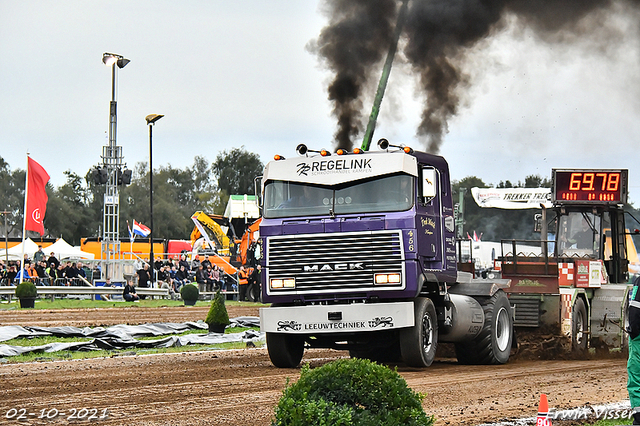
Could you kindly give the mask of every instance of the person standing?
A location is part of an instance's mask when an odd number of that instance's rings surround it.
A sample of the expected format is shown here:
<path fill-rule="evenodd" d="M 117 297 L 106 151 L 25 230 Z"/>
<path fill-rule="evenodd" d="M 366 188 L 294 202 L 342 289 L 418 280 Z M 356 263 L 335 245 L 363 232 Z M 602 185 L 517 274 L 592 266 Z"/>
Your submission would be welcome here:
<path fill-rule="evenodd" d="M 56 271 L 60 265 L 60 262 L 56 257 L 53 251 L 52 253 L 51 251 L 50 256 L 47 260 L 47 264 L 51 265 L 53 263 L 55 266 Z"/>
<path fill-rule="evenodd" d="M 201 264 L 198 263 L 198 267 L 195 274 L 195 280 L 198 285 L 200 292 L 201 292 L 205 291 L 206 287 L 206 279 L 205 272 Z"/>
<path fill-rule="evenodd" d="M 249 277 L 249 289 L 248 296 L 250 301 L 255 302 L 260 302 L 261 298 L 261 265 L 258 263 Z"/>
<path fill-rule="evenodd" d="M 630 404 L 633 411 L 633 425 L 640 425 L 640 293 L 639 289 L 640 283 L 640 275 L 634 279 L 628 309 L 628 316 L 629 324 L 627 329 L 629 336 L 629 351 L 627 367 L 628 377 L 627 389 L 629 394 Z"/>
<path fill-rule="evenodd" d="M 241 266 L 238 272 L 238 301 L 245 301 L 247 294 L 249 285 L 247 272 L 244 266 Z"/>
<path fill-rule="evenodd" d="M 209 258 L 209 257 L 210 256 L 205 254 L 204 259 L 201 263 L 205 272 L 211 265 L 212 267 L 212 264 Z"/>
<path fill-rule="evenodd" d="M 38 249 L 34 254 L 33 259 L 36 264 L 39 264 L 40 262 L 45 260 L 45 255 L 43 251 L 42 245 L 38 245 Z"/>
<path fill-rule="evenodd" d="M 57 285 L 56 281 L 57 277 L 57 271 L 55 263 L 51 263 L 49 267 L 46 270 L 47 274 L 49 277 L 49 282 L 53 285 Z"/>
<path fill-rule="evenodd" d="M 145 263 L 143 267 L 144 268 L 137 271 L 138 279 L 138 286 L 144 288 L 150 287 L 149 286 L 149 282 L 151 281 L 151 277 L 149 269 L 149 264 Z M 146 296 L 142 296 L 143 300 Z"/>

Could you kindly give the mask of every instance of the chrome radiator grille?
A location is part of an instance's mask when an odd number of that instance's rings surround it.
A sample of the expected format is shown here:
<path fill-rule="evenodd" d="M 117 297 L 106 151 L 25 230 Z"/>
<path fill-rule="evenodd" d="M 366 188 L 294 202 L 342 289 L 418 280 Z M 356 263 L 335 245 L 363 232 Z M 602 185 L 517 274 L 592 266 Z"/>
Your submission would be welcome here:
<path fill-rule="evenodd" d="M 267 247 L 267 275 L 269 279 L 296 277 L 296 292 L 353 291 L 374 287 L 374 274 L 380 272 L 391 273 L 396 272 L 404 274 L 404 253 L 400 231 L 368 231 L 368 232 L 292 235 L 284 237 L 269 237 Z M 396 289 L 405 286 L 403 285 L 387 286 Z"/>

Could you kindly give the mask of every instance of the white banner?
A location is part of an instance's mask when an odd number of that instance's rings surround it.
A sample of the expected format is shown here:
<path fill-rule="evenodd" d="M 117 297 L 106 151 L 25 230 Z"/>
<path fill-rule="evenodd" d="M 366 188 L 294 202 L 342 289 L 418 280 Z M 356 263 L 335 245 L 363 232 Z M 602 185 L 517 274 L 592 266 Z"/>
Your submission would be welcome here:
<path fill-rule="evenodd" d="M 323 156 L 301 157 L 269 162 L 266 167 L 262 181 L 275 180 L 333 185 L 371 177 L 401 172 L 417 176 L 417 162 L 416 158 L 401 151 L 389 153 L 379 151 L 360 154 Z"/>
<path fill-rule="evenodd" d="M 487 208 L 516 209 L 524 209 L 541 208 L 541 203 L 547 208 L 552 208 L 551 197 L 551 188 L 481 188 L 475 187 L 471 189 L 474 200 L 480 207 Z"/>

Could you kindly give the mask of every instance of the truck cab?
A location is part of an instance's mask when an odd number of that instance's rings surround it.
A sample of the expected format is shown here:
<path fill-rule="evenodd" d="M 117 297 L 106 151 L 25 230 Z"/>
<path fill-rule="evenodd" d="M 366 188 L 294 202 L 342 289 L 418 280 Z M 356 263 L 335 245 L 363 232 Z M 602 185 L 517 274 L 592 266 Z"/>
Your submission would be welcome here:
<path fill-rule="evenodd" d="M 269 354 L 275 366 L 292 367 L 298 365 L 305 347 L 324 347 L 348 349 L 353 356 L 400 358 L 408 364 L 423 367 L 432 363 L 438 338 L 462 343 L 473 341 L 484 327 L 486 317 L 482 302 L 463 294 L 470 289 L 458 283 L 472 280 L 468 273 L 461 281 L 456 266 L 455 224 L 447 162 L 442 157 L 393 146 L 382 140 L 378 152 L 332 153 L 322 151 L 313 156 L 305 146 L 298 147 L 299 158 L 274 160 L 266 165 L 262 181 L 263 219 L 260 225 L 263 274 L 263 300 L 273 306 L 261 309 L 261 329 L 266 332 Z M 506 307 L 500 325 L 505 336 L 499 358 L 507 358 L 511 341 L 510 316 Z M 482 297 L 491 298 L 500 288 L 484 285 L 483 290 L 473 289 Z"/>

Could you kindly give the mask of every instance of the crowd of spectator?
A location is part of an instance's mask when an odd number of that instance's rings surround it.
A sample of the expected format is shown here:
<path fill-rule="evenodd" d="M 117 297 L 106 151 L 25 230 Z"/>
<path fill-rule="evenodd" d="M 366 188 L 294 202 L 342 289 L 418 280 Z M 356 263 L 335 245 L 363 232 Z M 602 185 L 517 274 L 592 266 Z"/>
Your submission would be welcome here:
<path fill-rule="evenodd" d="M 82 262 L 68 261 L 60 262 L 52 252 L 47 258 L 42 250 L 42 246 L 39 246 L 38 251 L 32 256 L 25 254 L 23 260 L 13 260 L 6 262 L 6 259 L 0 259 L 0 285 L 16 285 L 22 277 L 22 281 L 28 280 L 33 282 L 37 285 L 56 285 L 60 286 L 79 285 L 90 285 L 92 271 L 84 266 Z"/>
<path fill-rule="evenodd" d="M 230 275 L 221 267 L 212 262 L 209 255 L 204 255 L 202 261 L 197 254 L 190 262 L 183 253 L 179 259 L 170 259 L 164 260 L 160 257 L 156 258 L 151 269 L 148 259 L 136 261 L 136 279 L 138 287 L 148 288 L 155 282 L 159 288 L 167 288 L 173 297 L 179 298 L 181 287 L 188 283 L 196 283 L 201 292 L 228 291 L 240 291 L 242 297 L 238 300 L 260 301 L 260 267 L 246 269 L 242 266 L 236 274 Z M 93 275 L 100 277 L 100 270 L 95 271 L 85 266 L 79 261 L 59 261 L 53 252 L 47 258 L 40 245 L 38 251 L 31 256 L 25 253 L 23 261 L 8 261 L 0 258 L 0 285 L 17 285 L 21 279 L 31 281 L 38 285 L 54 285 L 58 286 L 81 285 L 91 285 Z"/>
<path fill-rule="evenodd" d="M 201 292 L 213 292 L 219 289 L 223 292 L 238 290 L 236 274 L 230 275 L 221 267 L 212 262 L 209 255 L 195 255 L 191 261 L 187 260 L 186 254 L 182 254 L 179 259 L 168 259 L 164 260 L 160 257 L 156 257 L 151 271 L 148 258 L 137 262 L 136 270 L 137 280 L 137 287 L 148 287 L 152 282 L 156 282 L 158 287 L 169 289 L 170 294 L 179 294 L 182 286 L 188 283 L 196 283 Z M 153 271 L 155 277 L 150 276 Z"/>

